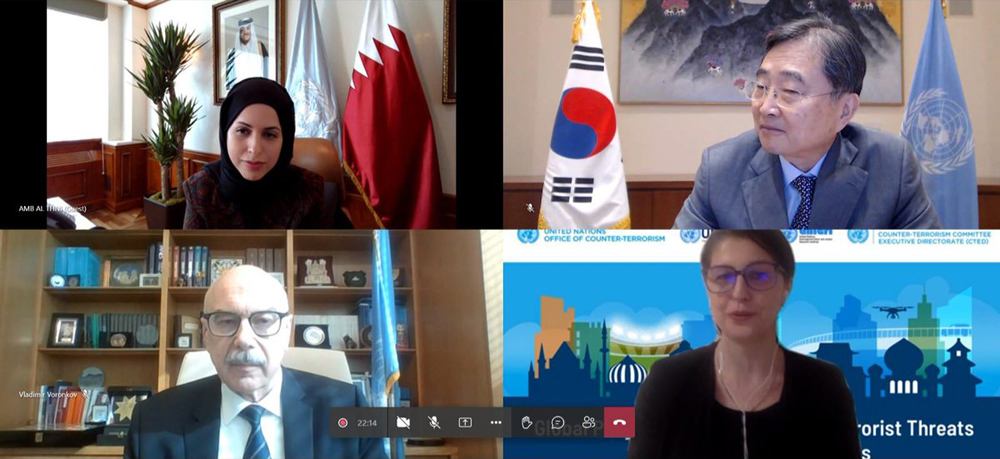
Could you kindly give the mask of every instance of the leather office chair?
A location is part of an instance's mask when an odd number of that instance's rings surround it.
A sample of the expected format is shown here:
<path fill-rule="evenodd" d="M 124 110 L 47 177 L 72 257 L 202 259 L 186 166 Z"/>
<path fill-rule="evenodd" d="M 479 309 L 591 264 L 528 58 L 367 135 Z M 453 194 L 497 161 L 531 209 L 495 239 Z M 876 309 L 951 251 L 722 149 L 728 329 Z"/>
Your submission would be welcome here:
<path fill-rule="evenodd" d="M 348 212 L 342 206 L 345 194 L 342 166 L 337 150 L 333 143 L 326 139 L 320 138 L 296 138 L 294 142 L 293 157 L 291 164 L 316 173 L 324 178 L 324 201 L 333 217 L 335 228 L 354 228 Z"/>
<path fill-rule="evenodd" d="M 288 368 L 315 374 L 348 383 L 353 383 L 346 356 L 343 351 L 330 349 L 304 348 L 288 347 L 282 365 Z M 175 385 L 179 385 L 213 375 L 217 373 L 207 350 L 201 351 L 190 351 L 186 353 L 181 364 L 177 380 Z"/>

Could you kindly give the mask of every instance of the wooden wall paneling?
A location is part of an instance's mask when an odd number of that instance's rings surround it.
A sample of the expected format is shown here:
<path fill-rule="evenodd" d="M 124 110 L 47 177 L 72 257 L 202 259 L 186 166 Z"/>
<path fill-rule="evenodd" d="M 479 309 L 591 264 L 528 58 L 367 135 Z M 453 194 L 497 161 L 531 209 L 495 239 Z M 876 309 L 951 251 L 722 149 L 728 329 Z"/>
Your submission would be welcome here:
<path fill-rule="evenodd" d="M 185 168 L 185 177 L 190 177 L 199 171 L 206 165 L 212 162 L 219 160 L 220 156 L 216 154 L 202 152 L 190 150 L 185 150 L 183 163 Z M 146 197 L 160 191 L 160 166 L 152 153 L 148 153 L 146 172 L 147 181 L 146 190 Z M 176 163 L 173 164 L 169 173 L 171 186 L 172 189 L 177 186 L 175 169 Z"/>
<path fill-rule="evenodd" d="M 414 296 L 420 319 L 416 327 L 417 357 L 420 364 L 421 405 L 426 406 L 492 406 L 492 401 L 480 235 L 478 231 L 430 231 L 411 231 Z M 459 457 L 496 457 L 496 441 L 485 439 L 449 439 L 449 444 L 459 447 Z"/>
<path fill-rule="evenodd" d="M 46 144 L 46 151 L 48 155 L 67 153 L 82 151 L 94 150 L 101 151 L 102 140 L 98 138 L 88 139 L 68 141 L 50 142 Z"/>
<path fill-rule="evenodd" d="M 130 143 L 118 145 L 103 144 L 106 176 L 105 183 L 105 195 L 106 205 L 111 212 L 118 213 L 141 207 L 147 190 L 148 173 L 147 156 L 149 150 L 145 143 Z M 157 174 L 155 182 L 159 182 Z M 158 165 L 156 170 L 158 174 Z"/>
<path fill-rule="evenodd" d="M 53 142 L 46 144 L 46 155 L 47 160 L 46 175 L 47 197 L 60 197 L 73 206 L 86 206 L 88 211 L 103 208 L 104 204 L 101 145 L 100 139 L 87 139 L 75 141 Z"/>
<path fill-rule="evenodd" d="M 505 229 L 534 229 L 538 227 L 538 218 L 542 194 L 542 183 L 526 182 L 504 183 L 503 204 L 503 220 Z"/>
<path fill-rule="evenodd" d="M 36 389 L 34 376 L 37 358 L 35 343 L 39 319 L 38 311 L 42 280 L 42 231 L 0 231 L 0 337 L 0 365 L 5 375 L 0 380 L 0 391 L 3 408 L 0 412 L 0 426 L 23 426 L 36 417 L 38 399 L 18 397 L 18 392 Z"/>
<path fill-rule="evenodd" d="M 1000 179 L 994 179 L 992 180 L 981 180 L 979 183 L 979 214 L 980 228 L 1000 229 Z"/>
<path fill-rule="evenodd" d="M 646 228 L 651 226 L 655 215 L 654 200 L 654 191 L 643 189 L 641 190 L 629 190 L 628 195 L 631 223 L 631 228 Z"/>

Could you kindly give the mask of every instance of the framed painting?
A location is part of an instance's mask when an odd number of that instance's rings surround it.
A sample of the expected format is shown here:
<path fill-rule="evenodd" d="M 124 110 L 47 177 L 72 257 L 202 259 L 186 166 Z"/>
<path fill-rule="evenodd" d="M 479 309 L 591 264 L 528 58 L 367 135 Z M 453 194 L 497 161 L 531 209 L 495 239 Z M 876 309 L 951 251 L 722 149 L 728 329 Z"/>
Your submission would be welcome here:
<path fill-rule="evenodd" d="M 275 0 L 228 0 L 213 5 L 212 31 L 213 35 L 213 83 L 215 104 L 221 104 L 231 87 L 243 79 L 254 77 L 264 77 L 283 84 L 285 76 L 284 53 L 284 37 L 285 5 L 283 1 Z"/>
<path fill-rule="evenodd" d="M 457 0 L 444 0 L 444 20 L 443 43 L 443 65 L 442 104 L 455 104 L 457 99 L 456 92 L 456 79 L 457 75 L 456 68 L 456 18 Z"/>
<path fill-rule="evenodd" d="M 867 69 L 860 101 L 865 104 L 901 105 L 903 101 L 902 74 L 902 0 L 626 0 L 621 3 L 621 35 L 619 93 L 619 103 L 710 104 L 750 103 L 740 90 L 745 82 L 753 78 L 763 57 L 765 36 L 774 26 L 815 13 L 822 13 L 849 30 L 860 40 L 866 56 Z"/>

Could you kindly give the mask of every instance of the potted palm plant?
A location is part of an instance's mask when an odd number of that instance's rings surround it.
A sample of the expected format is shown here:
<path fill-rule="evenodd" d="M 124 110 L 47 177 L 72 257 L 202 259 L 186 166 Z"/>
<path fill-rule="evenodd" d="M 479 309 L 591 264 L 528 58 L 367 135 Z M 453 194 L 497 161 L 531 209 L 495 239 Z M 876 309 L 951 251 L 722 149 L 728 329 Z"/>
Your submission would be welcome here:
<path fill-rule="evenodd" d="M 183 163 L 183 149 L 185 136 L 198 119 L 196 115 L 199 109 L 194 100 L 175 94 L 175 81 L 177 76 L 189 66 L 195 53 L 207 43 L 198 43 L 198 35 L 170 22 L 166 26 L 152 25 L 145 33 L 145 40 L 135 42 L 143 51 L 144 68 L 138 75 L 126 69 L 133 78 L 136 86 L 154 103 L 158 120 L 157 127 L 149 137 L 142 135 L 160 166 L 160 191 L 144 199 L 144 209 L 148 227 L 153 229 L 182 228 L 185 206 L 182 184 L 185 179 Z M 172 190 L 169 171 L 176 162 L 176 188 Z"/>

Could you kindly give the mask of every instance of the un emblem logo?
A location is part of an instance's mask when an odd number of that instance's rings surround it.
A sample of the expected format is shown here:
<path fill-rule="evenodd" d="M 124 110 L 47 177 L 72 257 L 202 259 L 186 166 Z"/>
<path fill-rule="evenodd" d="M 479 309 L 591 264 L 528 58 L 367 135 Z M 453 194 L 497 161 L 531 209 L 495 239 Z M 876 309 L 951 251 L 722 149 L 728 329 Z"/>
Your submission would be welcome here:
<path fill-rule="evenodd" d="M 974 148 L 970 121 L 967 112 L 958 104 L 948 97 L 944 89 L 936 88 L 921 93 L 914 103 L 908 108 L 903 125 L 903 135 L 910 140 L 925 173 L 937 175 L 948 173 L 964 165 L 973 155 Z"/>
<path fill-rule="evenodd" d="M 518 239 L 523 243 L 528 244 L 533 243 L 537 241 L 539 237 L 539 230 L 518 230 L 517 233 Z"/>
<path fill-rule="evenodd" d="M 798 231 L 796 230 L 781 230 L 784 235 L 790 244 L 796 241 L 798 237 Z"/>
<path fill-rule="evenodd" d="M 857 244 L 864 243 L 868 238 L 869 234 L 869 230 L 849 230 L 847 234 L 849 239 L 853 243 Z"/>
<path fill-rule="evenodd" d="M 694 243 L 701 239 L 701 235 L 699 230 L 681 230 L 679 233 L 682 241 L 686 243 Z"/>

